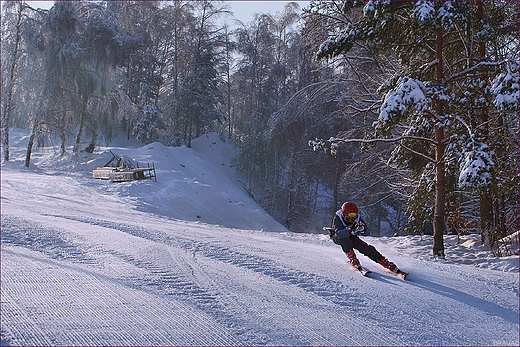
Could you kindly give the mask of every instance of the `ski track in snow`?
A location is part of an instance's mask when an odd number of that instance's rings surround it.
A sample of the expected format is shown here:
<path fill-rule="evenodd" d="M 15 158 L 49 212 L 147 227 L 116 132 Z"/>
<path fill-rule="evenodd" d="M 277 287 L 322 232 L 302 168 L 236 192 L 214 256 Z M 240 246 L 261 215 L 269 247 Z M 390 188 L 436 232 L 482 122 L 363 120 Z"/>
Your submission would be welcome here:
<path fill-rule="evenodd" d="M 323 236 L 237 229 L 174 218 L 154 207 L 151 214 L 136 198 L 121 193 L 129 190 L 129 186 L 97 183 L 81 175 L 65 175 L 38 169 L 23 169 L 2 165 L 1 263 L 1 327 L 2 345 L 25 346 L 95 346 L 262 345 L 342 345 L 424 346 L 519 345 L 518 273 L 508 273 L 423 259 L 411 259 L 377 238 L 368 238 L 369 242 L 405 270 L 410 271 L 409 281 L 403 281 L 361 255 L 361 263 L 374 272 L 365 278 L 352 270 L 340 248 Z M 142 182 L 144 192 L 151 188 Z M 131 185 L 132 190 L 139 190 L 139 185 Z"/>
<path fill-rule="evenodd" d="M 220 291 L 214 293 L 206 288 L 209 279 L 200 280 L 204 268 L 197 259 L 202 257 L 206 263 L 214 261 L 220 263 L 228 264 L 233 268 L 239 268 L 246 282 L 251 276 L 251 271 L 271 281 L 277 281 L 311 294 L 340 306 L 354 311 L 362 308 L 365 300 L 341 283 L 322 276 L 285 267 L 264 258 L 231 250 L 227 247 L 222 247 L 210 242 L 184 238 L 178 235 L 170 236 L 155 230 L 148 230 L 130 225 L 99 220 L 78 218 L 77 222 L 124 233 L 153 242 L 160 249 L 154 249 L 154 254 L 146 254 L 153 259 L 145 259 L 113 249 L 104 249 L 100 251 L 117 258 L 121 261 L 143 271 L 140 275 L 117 279 L 123 284 L 146 292 L 177 297 L 195 304 L 195 307 L 213 316 L 231 330 L 237 329 L 236 334 L 245 335 L 259 329 L 254 327 L 245 329 L 250 322 L 241 322 L 227 312 L 230 306 L 219 304 Z M 81 264 L 94 265 L 98 262 L 84 254 L 95 254 L 95 250 L 84 250 L 59 237 L 58 231 L 33 224 L 30 228 L 22 221 L 6 217 L 2 221 L 3 243 L 28 247 L 33 251 L 42 252 L 53 259 L 61 260 L 70 259 Z M 245 340 L 245 344 L 264 344 L 279 343 L 298 331 L 295 325 L 290 332 L 286 331 L 273 342 L 266 336 L 261 339 Z M 166 245 L 169 252 L 156 259 L 162 245 Z M 309 340 L 308 344 L 325 343 L 326 340 Z M 303 315 L 307 317 L 312 316 L 312 311 L 304 310 Z M 212 280 L 222 291 L 227 287 Z M 83 225 L 73 227 L 79 230 L 89 228 Z M 169 254 L 173 263 L 165 263 Z M 301 340 L 294 338 L 294 344 L 299 344 Z M 283 324 L 287 325 L 287 317 L 283 317 Z M 275 306 L 277 311 L 284 300 Z M 211 339 L 209 344 L 214 344 L 216 340 Z M 351 322 L 351 329 L 357 325 Z M 268 303 L 272 298 L 264 298 Z M 354 340 L 347 344 L 357 344 Z M 59 216 L 50 216 L 54 218 L 64 218 Z M 228 297 L 234 293 L 226 292 Z M 242 300 L 245 305 L 248 300 Z M 173 270 L 181 268 L 179 272 Z M 306 305 L 303 301 L 299 305 Z M 289 307 L 293 312 L 295 308 Z"/>

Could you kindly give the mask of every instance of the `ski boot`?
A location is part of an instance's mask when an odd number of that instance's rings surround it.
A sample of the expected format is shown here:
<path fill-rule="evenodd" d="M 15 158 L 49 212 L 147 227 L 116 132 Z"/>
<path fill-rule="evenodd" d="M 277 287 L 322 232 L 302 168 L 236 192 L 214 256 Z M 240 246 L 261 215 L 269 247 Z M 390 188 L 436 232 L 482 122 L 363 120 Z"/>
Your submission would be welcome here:
<path fill-rule="evenodd" d="M 350 261 L 351 265 L 357 270 L 364 276 L 365 276 L 372 272 L 370 271 L 365 269 L 361 266 L 359 261 L 356 256 L 354 250 L 350 250 L 352 251 L 345 252 Z"/>
<path fill-rule="evenodd" d="M 393 273 L 397 275 L 403 279 L 404 281 L 408 275 L 408 273 L 400 270 L 396 265 L 384 257 L 383 256 L 379 262 L 380 266 L 381 265 Z"/>

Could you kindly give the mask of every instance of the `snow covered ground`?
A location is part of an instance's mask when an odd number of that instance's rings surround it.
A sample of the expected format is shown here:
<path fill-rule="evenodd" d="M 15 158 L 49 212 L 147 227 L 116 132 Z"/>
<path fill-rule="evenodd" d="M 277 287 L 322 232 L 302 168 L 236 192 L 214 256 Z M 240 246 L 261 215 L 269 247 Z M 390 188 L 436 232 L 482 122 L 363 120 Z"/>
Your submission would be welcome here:
<path fill-rule="evenodd" d="M 341 249 L 323 235 L 290 233 L 263 211 L 247 194 L 230 166 L 233 148 L 213 133 L 194 141 L 193 148 L 169 148 L 156 143 L 142 147 L 121 141 L 122 147 L 101 148 L 93 154 L 67 155 L 58 159 L 52 146 L 35 152 L 32 168 L 22 166 L 28 135 L 24 132 L 13 128 L 11 132 L 12 160 L 1 165 L 1 345 L 46 346 L 305 345 L 492 346 L 519 345 L 519 287 L 518 256 L 493 261 L 470 235 L 459 244 L 449 236 L 446 241 L 447 259 L 442 261 L 430 259 L 431 241 L 426 237 L 365 238 L 411 276 L 404 282 L 361 255 L 362 264 L 374 271 L 371 277 L 363 277 L 351 270 Z M 157 183 L 151 180 L 118 184 L 91 179 L 91 170 L 110 161 L 109 150 L 142 163 L 154 162 L 157 168 Z"/>

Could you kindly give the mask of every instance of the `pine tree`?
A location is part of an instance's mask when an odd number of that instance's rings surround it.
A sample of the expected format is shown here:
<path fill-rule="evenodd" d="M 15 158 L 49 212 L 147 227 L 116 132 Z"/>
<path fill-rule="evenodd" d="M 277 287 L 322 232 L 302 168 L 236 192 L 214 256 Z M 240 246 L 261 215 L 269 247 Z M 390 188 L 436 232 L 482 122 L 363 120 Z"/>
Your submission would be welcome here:
<path fill-rule="evenodd" d="M 139 141 L 146 144 L 156 141 L 159 128 L 160 129 L 165 129 L 165 126 L 160 117 L 159 112 L 156 106 L 152 104 L 148 104 L 143 109 L 143 115 L 138 120 L 135 125 L 133 129 L 133 134 L 136 138 Z"/>
<path fill-rule="evenodd" d="M 202 135 L 204 131 L 215 122 L 221 122 L 224 118 L 224 113 L 219 109 L 224 100 L 223 96 L 219 88 L 220 77 L 217 68 L 220 61 L 220 48 L 225 44 L 219 30 L 215 28 L 215 22 L 218 17 L 225 12 L 224 8 L 211 1 L 201 1 L 194 4 L 198 14 L 194 18 L 189 34 L 194 39 L 189 46 L 185 74 L 178 84 L 178 93 L 174 102 L 177 111 L 176 120 L 183 129 L 183 143 L 190 147 L 192 138 Z"/>

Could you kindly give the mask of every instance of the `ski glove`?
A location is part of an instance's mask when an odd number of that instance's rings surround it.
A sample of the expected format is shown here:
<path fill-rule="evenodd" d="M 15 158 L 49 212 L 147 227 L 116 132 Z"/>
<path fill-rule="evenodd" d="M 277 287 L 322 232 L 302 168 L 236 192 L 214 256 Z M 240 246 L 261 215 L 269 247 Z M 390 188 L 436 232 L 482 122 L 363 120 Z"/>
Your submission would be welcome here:
<path fill-rule="evenodd" d="M 343 238 L 347 236 L 351 235 L 351 233 L 349 229 L 341 229 L 336 231 L 336 235 L 340 238 Z"/>
<path fill-rule="evenodd" d="M 351 235 L 357 235 L 361 233 L 362 231 L 362 226 L 356 225 L 349 227 L 349 231 Z"/>
<path fill-rule="evenodd" d="M 365 224 L 361 222 L 362 223 L 357 223 L 353 225 L 349 228 L 351 236 L 352 235 L 365 235 Z"/>
<path fill-rule="evenodd" d="M 365 235 L 365 227 L 364 223 L 356 223 L 351 226 L 347 228 L 338 230 L 335 233 L 338 237 L 339 238 L 343 238 L 352 235 Z M 334 230 L 333 229 L 329 229 L 329 236 L 332 238 L 334 235 Z"/>

